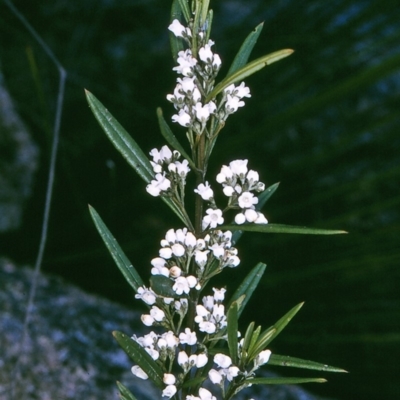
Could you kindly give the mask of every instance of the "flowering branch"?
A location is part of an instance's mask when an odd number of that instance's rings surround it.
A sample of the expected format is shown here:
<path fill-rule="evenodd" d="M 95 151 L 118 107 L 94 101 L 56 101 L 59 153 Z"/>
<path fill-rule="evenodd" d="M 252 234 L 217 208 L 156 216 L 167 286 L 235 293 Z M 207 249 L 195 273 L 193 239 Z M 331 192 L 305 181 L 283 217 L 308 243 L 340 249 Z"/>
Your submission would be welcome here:
<path fill-rule="evenodd" d="M 95 210 L 90 206 L 90 211 L 97 228 L 119 268 L 136 293 L 135 298 L 144 302 L 149 311 L 140 317 L 146 327 L 162 327 L 163 333 L 150 332 L 142 337 L 114 332 L 115 338 L 135 363 L 131 372 L 140 379 L 150 379 L 160 388 L 162 397 L 189 400 L 216 400 L 216 396 L 227 400 L 246 387 L 256 384 L 323 382 L 323 378 L 263 378 L 255 375 L 265 363 L 336 372 L 345 372 L 338 368 L 290 357 L 272 354 L 268 347 L 299 310 L 302 304 L 295 307 L 271 327 L 264 330 L 252 323 L 240 334 L 238 320 L 265 270 L 265 264 L 260 263 L 253 268 L 227 303 L 225 288 L 208 287 L 209 280 L 227 268 L 236 268 L 241 262 L 235 245 L 244 231 L 320 234 L 331 234 L 344 232 L 269 224 L 261 208 L 277 188 L 277 184 L 266 188 L 258 173 L 248 167 L 248 160 L 234 160 L 222 166 L 216 177 L 219 190 L 225 195 L 226 201 L 223 207 L 217 205 L 212 184 L 207 179 L 207 168 L 214 146 L 229 116 L 245 105 L 245 101 L 251 94 L 243 79 L 264 67 L 291 54 L 293 50 L 281 50 L 248 63 L 248 59 L 262 28 L 261 24 L 246 38 L 225 78 L 216 82 L 222 64 L 220 56 L 213 51 L 214 42 L 210 38 L 213 12 L 209 9 L 209 0 L 174 0 L 172 10 L 173 18 L 168 28 L 172 35 L 171 42 L 176 65 L 172 68 L 178 75 L 173 93 L 166 96 L 175 109 L 172 122 L 184 128 L 190 148 L 190 157 L 164 119 L 160 108 L 157 112 L 161 132 L 172 149 L 166 145 L 159 149 L 152 149 L 148 158 L 136 143 L 97 99 L 91 93 L 86 92 L 89 104 L 103 129 L 112 142 L 146 183 L 146 191 L 152 196 L 161 198 L 183 222 L 184 228 L 169 229 L 161 241 L 158 256 L 151 260 L 151 277 L 148 286 L 143 281 Z M 196 187 L 191 189 L 196 194 L 194 218 L 190 218 L 185 202 L 188 175 L 193 171 L 196 175 Z M 122 399 L 135 399 L 134 395 L 123 385 L 118 384 Z M 234 224 L 224 224 L 228 212 L 234 212 Z M 185 20 L 185 25 L 178 19 L 182 14 Z M 208 388 L 210 384 L 216 388 L 211 392 Z"/>

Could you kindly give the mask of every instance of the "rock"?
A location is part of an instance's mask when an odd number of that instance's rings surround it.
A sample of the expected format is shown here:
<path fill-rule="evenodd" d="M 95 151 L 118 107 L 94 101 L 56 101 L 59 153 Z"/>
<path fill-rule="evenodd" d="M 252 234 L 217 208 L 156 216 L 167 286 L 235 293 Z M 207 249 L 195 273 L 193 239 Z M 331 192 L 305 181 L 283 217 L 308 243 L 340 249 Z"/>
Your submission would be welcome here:
<path fill-rule="evenodd" d="M 54 400 L 83 399 L 87 400 L 118 399 L 115 381 L 119 380 L 129 387 L 139 400 L 148 400 L 161 399 L 161 393 L 151 386 L 151 382 L 141 380 L 133 376 L 130 371 L 132 363 L 116 343 L 111 334 L 112 330 L 119 330 L 130 335 L 134 333 L 141 335 L 147 333 L 147 329 L 140 323 L 140 314 L 117 304 L 96 296 L 90 295 L 58 278 L 44 275 L 39 276 L 36 299 L 27 337 L 24 347 L 20 349 L 20 342 L 26 305 L 33 274 L 32 269 L 17 267 L 9 260 L 0 258 L 0 327 L 0 399 L 9 399 L 10 382 L 13 378 L 13 369 L 17 356 L 20 355 L 20 376 L 15 385 L 14 399 L 23 400 Z M 236 398 L 243 399 L 304 400 L 318 400 L 297 386 L 256 386 L 240 393 Z"/>

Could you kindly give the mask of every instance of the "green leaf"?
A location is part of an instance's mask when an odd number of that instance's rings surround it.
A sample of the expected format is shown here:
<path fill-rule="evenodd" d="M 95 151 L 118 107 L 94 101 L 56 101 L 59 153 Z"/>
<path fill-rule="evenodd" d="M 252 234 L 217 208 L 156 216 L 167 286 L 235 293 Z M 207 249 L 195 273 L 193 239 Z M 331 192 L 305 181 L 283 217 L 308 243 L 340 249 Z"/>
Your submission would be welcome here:
<path fill-rule="evenodd" d="M 116 148 L 134 169 L 139 176 L 148 184 L 154 177 L 154 173 L 148 159 L 140 148 L 130 135 L 126 131 L 114 118 L 103 105 L 94 95 L 87 91 L 85 91 L 88 102 L 96 118 L 106 134 Z M 161 198 L 181 220 L 186 225 L 188 222 L 183 214 L 170 198 L 163 196 Z"/>
<path fill-rule="evenodd" d="M 224 89 L 230 85 L 239 81 L 253 74 L 266 66 L 271 64 L 279 60 L 288 56 L 294 52 L 290 49 L 284 49 L 261 57 L 249 63 L 224 79 L 218 84 L 215 87 L 210 94 L 206 97 L 205 103 L 207 103 L 213 99 Z"/>
<path fill-rule="evenodd" d="M 228 309 L 227 318 L 227 334 L 229 353 L 232 360 L 233 364 L 237 364 L 238 339 L 237 334 L 238 336 L 238 303 L 234 301 Z"/>
<path fill-rule="evenodd" d="M 191 17 L 190 9 L 188 4 L 188 0 L 177 0 L 177 2 L 178 2 L 183 14 L 186 21 L 187 22 L 189 22 Z"/>
<path fill-rule="evenodd" d="M 275 192 L 278 188 L 280 183 L 279 182 L 270 186 L 261 193 L 258 197 L 258 202 L 255 207 L 256 210 L 261 210 L 262 208 L 269 199 Z"/>
<path fill-rule="evenodd" d="M 177 295 L 175 291 L 172 288 L 174 284 L 174 281 L 165 276 L 161 275 L 153 275 L 150 279 L 150 283 L 151 287 L 155 293 L 163 297 L 166 297 L 178 299 L 184 297 L 186 297 L 181 295 L 182 296 Z"/>
<path fill-rule="evenodd" d="M 192 388 L 199 384 L 201 384 L 208 377 L 204 376 L 203 377 L 193 378 L 188 379 L 183 383 L 181 387 L 183 388 L 190 387 Z"/>
<path fill-rule="evenodd" d="M 238 309 L 238 316 L 239 318 L 245 306 L 251 297 L 251 296 L 258 284 L 264 273 L 266 268 L 266 264 L 258 263 L 248 274 L 232 296 L 229 302 L 227 308 L 236 301 L 242 296 L 245 296 L 243 301 Z"/>
<path fill-rule="evenodd" d="M 121 400 L 137 400 L 135 396 L 130 392 L 128 388 L 118 381 L 117 380 L 117 385 L 120 395 Z"/>
<path fill-rule="evenodd" d="M 87 100 L 91 109 L 102 128 L 112 143 L 116 148 L 133 168 L 140 177 L 148 184 L 154 176 L 154 172 L 148 159 L 138 145 L 134 140 L 104 106 L 93 94 L 86 90 L 85 91 Z"/>
<path fill-rule="evenodd" d="M 279 183 L 275 183 L 263 191 L 258 197 L 258 202 L 255 207 L 256 211 L 260 211 L 265 204 L 274 193 L 277 189 L 279 185 Z M 243 230 L 237 230 L 233 233 L 231 241 L 233 245 L 235 245 L 243 234 Z"/>
<path fill-rule="evenodd" d="M 196 169 L 196 166 L 193 161 L 183 148 L 165 120 L 163 116 L 162 109 L 157 107 L 157 116 L 160 129 L 163 136 L 171 147 L 180 152 L 183 157 L 187 159 L 192 169 Z"/>
<path fill-rule="evenodd" d="M 294 307 L 274 324 L 274 325 L 268 328 L 260 334 L 260 337 L 258 338 L 257 342 L 253 347 L 249 349 L 249 360 L 252 360 L 272 342 L 286 326 L 297 313 L 301 308 L 305 302 L 302 302 Z"/>
<path fill-rule="evenodd" d="M 219 227 L 221 229 L 234 231 L 238 230 L 243 231 L 253 232 L 270 233 L 279 233 L 302 234 L 323 235 L 344 234 L 348 232 L 341 230 L 335 230 L 312 228 L 299 226 L 295 226 L 280 224 L 245 224 L 241 225 L 233 224 L 223 225 Z"/>
<path fill-rule="evenodd" d="M 287 384 L 285 385 L 291 384 L 314 383 L 323 383 L 327 382 L 327 380 L 323 378 L 307 378 L 287 377 L 270 377 L 266 378 L 259 378 L 249 379 L 244 382 L 251 384 Z"/>
<path fill-rule="evenodd" d="M 241 68 L 246 64 L 253 49 L 263 28 L 264 23 L 260 23 L 247 37 L 240 48 L 233 61 L 227 74 L 228 77 Z"/>
<path fill-rule="evenodd" d="M 330 372 L 335 372 L 346 373 L 347 371 L 343 369 L 316 362 L 288 356 L 284 356 L 275 354 L 271 354 L 268 364 L 271 365 L 299 368 L 315 370 Z"/>
<path fill-rule="evenodd" d="M 179 51 L 184 50 L 184 47 L 182 39 L 177 37 L 171 32 L 169 34 L 170 39 L 170 43 L 172 54 L 173 60 L 175 61 L 177 60 Z M 181 20 L 182 10 L 178 0 L 174 0 L 172 4 L 171 11 L 170 24 L 175 19 Z"/>
<path fill-rule="evenodd" d="M 144 349 L 144 348 L 131 338 L 123 333 L 118 331 L 114 331 L 113 335 L 119 344 L 124 350 L 127 354 L 149 377 L 159 388 L 164 388 L 163 377 L 163 370 L 152 358 Z"/>
<path fill-rule="evenodd" d="M 112 257 L 126 280 L 136 292 L 138 288 L 144 285 L 143 281 L 121 248 L 118 243 L 101 218 L 97 212 L 93 207 L 89 205 L 89 210 L 96 227 L 106 246 Z"/>

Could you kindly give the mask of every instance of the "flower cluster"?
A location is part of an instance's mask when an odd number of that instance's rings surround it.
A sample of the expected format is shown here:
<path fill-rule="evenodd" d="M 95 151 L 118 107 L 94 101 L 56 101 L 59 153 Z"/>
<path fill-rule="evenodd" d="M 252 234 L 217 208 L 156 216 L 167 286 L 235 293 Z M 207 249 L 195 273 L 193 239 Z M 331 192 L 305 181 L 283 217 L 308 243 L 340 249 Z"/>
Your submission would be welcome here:
<path fill-rule="evenodd" d="M 223 185 L 223 192 L 229 199 L 229 207 L 239 207 L 242 211 L 235 216 L 235 222 L 238 224 L 242 224 L 245 222 L 253 222 L 259 224 L 266 224 L 268 222 L 264 215 L 259 211 L 255 210 L 255 206 L 258 202 L 258 198 L 253 195 L 252 191 L 261 192 L 265 190 L 265 184 L 259 181 L 259 174 L 253 170 L 248 170 L 247 165 L 248 160 L 237 160 L 230 162 L 229 166 L 223 165 L 220 172 L 216 178 L 217 182 Z"/>
<path fill-rule="evenodd" d="M 169 189 L 173 194 L 177 188 L 181 189 L 185 186 L 186 177 L 190 169 L 188 165 L 188 162 L 185 158 L 182 162 L 178 161 L 181 155 L 178 151 L 171 151 L 168 146 L 164 145 L 160 150 L 154 148 L 149 152 L 152 157 L 151 165 L 155 174 L 155 179 L 151 181 L 151 183 L 147 185 L 146 190 L 151 195 L 156 197 L 163 193 L 166 193 Z"/>
<path fill-rule="evenodd" d="M 173 104 L 178 113 L 172 116 L 172 121 L 177 123 L 199 135 L 203 134 L 206 130 L 206 124 L 211 116 L 215 116 L 220 123 L 224 122 L 228 116 L 244 105 L 243 97 L 251 97 L 249 88 L 245 86 L 243 81 L 238 87 L 232 84 L 225 88 L 218 103 L 213 99 L 206 100 L 214 87 L 214 81 L 221 66 L 220 56 L 212 51 L 213 41 L 207 38 L 205 32 L 201 30 L 198 34 L 198 54 L 193 54 L 191 49 L 193 36 L 190 27 L 184 27 L 178 20 L 174 20 L 168 28 L 174 35 L 185 39 L 189 48 L 178 53 L 177 61 L 178 65 L 172 69 L 182 76 L 178 78 L 173 94 L 167 94 L 167 100 Z"/>
<path fill-rule="evenodd" d="M 208 333 L 209 334 L 213 334 L 217 332 L 223 328 L 227 326 L 227 322 L 225 314 L 225 308 L 222 302 L 224 298 L 225 289 L 219 289 L 213 288 L 214 296 L 206 296 L 202 298 L 203 305 L 196 305 L 196 314 L 195 321 L 198 325 L 199 331 Z"/>

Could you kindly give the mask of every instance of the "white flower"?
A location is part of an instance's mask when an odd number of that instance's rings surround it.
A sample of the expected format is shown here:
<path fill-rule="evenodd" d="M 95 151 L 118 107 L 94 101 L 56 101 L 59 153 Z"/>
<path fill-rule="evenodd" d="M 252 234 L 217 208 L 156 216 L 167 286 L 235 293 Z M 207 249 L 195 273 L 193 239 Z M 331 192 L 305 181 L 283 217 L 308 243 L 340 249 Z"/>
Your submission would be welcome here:
<path fill-rule="evenodd" d="M 221 384 L 222 380 L 223 380 L 223 376 L 216 370 L 215 369 L 211 369 L 208 374 L 209 378 L 213 384 Z"/>
<path fill-rule="evenodd" d="M 163 310 L 162 310 L 158 307 L 157 306 L 153 306 L 150 311 L 150 314 L 152 318 L 154 318 L 155 321 L 160 322 L 165 318 L 165 314 Z"/>
<path fill-rule="evenodd" d="M 167 397 L 170 398 L 175 395 L 175 394 L 177 391 L 177 389 L 175 385 L 169 385 L 163 390 L 162 395 L 163 397 Z"/>
<path fill-rule="evenodd" d="M 164 259 L 160 257 L 157 257 L 153 259 L 152 258 L 151 263 L 153 267 L 151 270 L 151 274 L 154 275 L 163 275 L 167 277 L 168 277 L 170 272 L 166 266 L 165 268 L 166 263 L 165 259 Z"/>
<path fill-rule="evenodd" d="M 172 249 L 169 247 L 164 247 L 166 248 L 161 248 L 159 251 L 159 256 L 165 259 L 170 259 L 172 256 Z"/>
<path fill-rule="evenodd" d="M 216 400 L 216 397 L 212 395 L 212 393 L 208 391 L 208 390 L 204 388 L 200 388 L 199 391 L 199 395 L 201 400 Z"/>
<path fill-rule="evenodd" d="M 177 257 L 182 257 L 185 253 L 185 248 L 182 244 L 178 243 L 176 243 L 171 246 L 172 253 Z"/>
<path fill-rule="evenodd" d="M 209 226 L 214 229 L 215 228 L 219 225 L 223 224 L 224 220 L 222 216 L 222 210 L 218 209 L 212 209 L 210 208 L 205 211 L 207 215 L 203 217 L 202 224 L 202 229 L 204 230 Z"/>
<path fill-rule="evenodd" d="M 186 246 L 193 249 L 197 244 L 197 240 L 193 233 L 192 232 L 188 232 L 186 235 L 184 242 Z"/>
<path fill-rule="evenodd" d="M 211 199 L 214 195 L 213 191 L 210 186 L 208 182 L 205 182 L 205 184 L 202 183 L 198 185 L 198 187 L 193 191 L 198 194 L 202 197 L 203 200 L 207 201 Z"/>
<path fill-rule="evenodd" d="M 230 186 L 227 186 L 223 187 L 223 192 L 227 197 L 231 197 L 235 192 L 234 188 Z"/>
<path fill-rule="evenodd" d="M 221 353 L 217 353 L 214 357 L 214 362 L 220 367 L 225 369 L 226 368 L 230 367 L 232 363 L 232 361 L 230 357 L 225 355 Z"/>
<path fill-rule="evenodd" d="M 152 326 L 153 325 L 155 321 L 153 317 L 152 316 L 147 314 L 143 314 L 141 317 L 141 319 L 144 325 L 148 326 Z"/>
<path fill-rule="evenodd" d="M 217 301 L 223 301 L 224 299 L 225 294 L 226 290 L 225 288 L 217 289 L 218 288 L 213 288 L 214 294 L 214 300 Z"/>
<path fill-rule="evenodd" d="M 193 93 L 193 92 L 197 87 L 195 83 L 195 81 L 193 77 L 186 77 L 182 78 L 178 78 L 177 81 L 181 86 L 181 88 L 186 94 Z"/>
<path fill-rule="evenodd" d="M 208 362 L 208 358 L 206 354 L 204 353 L 202 353 L 197 356 L 196 366 L 197 368 L 201 368 L 205 366 L 207 363 Z"/>
<path fill-rule="evenodd" d="M 173 115 L 172 117 L 172 121 L 175 122 L 179 123 L 181 126 L 186 127 L 190 125 L 191 121 L 191 116 L 183 109 L 181 109 L 178 114 Z"/>
<path fill-rule="evenodd" d="M 243 83 L 242 81 L 240 85 L 236 87 L 234 92 L 235 96 L 240 97 L 238 98 L 249 97 L 247 98 L 251 97 L 250 90 L 247 86 L 246 88 L 244 81 Z"/>
<path fill-rule="evenodd" d="M 165 332 L 162 336 L 165 340 L 169 349 L 175 349 L 179 343 L 179 341 L 178 337 L 176 337 L 172 331 Z"/>
<path fill-rule="evenodd" d="M 258 198 L 253 195 L 255 194 L 248 192 L 243 192 L 238 198 L 238 203 L 240 208 L 250 208 L 254 205 L 258 203 Z"/>
<path fill-rule="evenodd" d="M 224 183 L 233 178 L 233 174 L 232 169 L 227 166 L 223 165 L 220 172 L 217 176 L 216 179 L 218 183 Z"/>
<path fill-rule="evenodd" d="M 211 109 L 209 105 L 207 104 L 204 105 L 204 106 L 199 102 L 195 104 L 194 109 L 196 116 L 197 120 L 201 122 L 207 122 L 211 113 Z"/>
<path fill-rule="evenodd" d="M 246 220 L 246 218 L 244 214 L 242 213 L 240 213 L 236 215 L 234 219 L 236 224 L 240 225 L 244 223 Z"/>
<path fill-rule="evenodd" d="M 180 276 L 181 276 L 182 270 L 178 266 L 174 266 L 170 268 L 169 273 L 172 278 L 176 278 Z"/>
<path fill-rule="evenodd" d="M 190 169 L 188 165 L 188 160 L 185 159 L 181 162 L 177 161 L 176 160 L 174 164 L 176 167 L 176 172 L 179 176 L 183 177 L 186 177 L 188 173 L 189 171 L 190 173 Z"/>
<path fill-rule="evenodd" d="M 151 356 L 153 360 L 158 360 L 159 356 L 159 352 L 153 348 L 145 348 L 145 351 Z"/>
<path fill-rule="evenodd" d="M 163 378 L 163 382 L 167 385 L 174 385 L 176 383 L 176 379 L 174 375 L 173 374 L 165 373 L 164 373 Z"/>
<path fill-rule="evenodd" d="M 253 209 L 246 209 L 244 213 L 245 216 L 247 221 L 251 223 L 256 221 L 258 217 L 258 212 Z"/>
<path fill-rule="evenodd" d="M 188 362 L 189 358 L 186 352 L 184 351 L 180 351 L 178 354 L 178 359 L 177 357 L 178 364 L 182 367 L 184 367 Z"/>
<path fill-rule="evenodd" d="M 260 366 L 268 362 L 270 358 L 271 354 L 271 351 L 269 350 L 264 350 L 260 352 L 254 361 L 255 366 L 259 367 Z"/>
<path fill-rule="evenodd" d="M 195 317 L 195 321 L 197 322 L 203 320 L 204 317 L 208 317 L 210 313 L 209 312 L 203 305 L 197 305 L 196 307 L 196 311 L 197 317 Z"/>
<path fill-rule="evenodd" d="M 176 19 L 175 18 L 169 26 L 168 29 L 169 30 L 177 37 L 182 37 L 184 32 L 186 31 L 186 28 Z"/>
<path fill-rule="evenodd" d="M 200 48 L 198 53 L 199 55 L 200 60 L 204 62 L 208 62 L 208 63 L 212 62 L 213 57 L 213 53 L 211 50 L 212 43 L 211 45 L 209 41 L 209 43 L 205 45 L 206 46 Z"/>
<path fill-rule="evenodd" d="M 195 260 L 196 264 L 200 266 L 200 267 L 204 267 L 206 263 L 207 263 L 209 250 L 205 250 L 203 251 L 199 250 L 195 250 Z"/>
<path fill-rule="evenodd" d="M 207 321 L 203 321 L 199 323 L 199 329 L 201 332 L 205 332 L 209 334 L 212 334 L 216 332 L 216 326 L 213 322 Z"/>
<path fill-rule="evenodd" d="M 235 366 L 231 366 L 231 367 L 224 371 L 226 375 L 226 377 L 228 381 L 232 381 L 234 377 L 238 376 L 239 372 L 240 372 L 239 368 Z"/>
<path fill-rule="evenodd" d="M 253 184 L 259 181 L 259 176 L 258 172 L 257 172 L 253 170 L 249 170 L 246 176 L 247 180 Z"/>
<path fill-rule="evenodd" d="M 138 366 L 133 366 L 131 369 L 132 374 L 133 374 L 139 378 L 144 380 L 148 379 L 148 375 Z"/>
<path fill-rule="evenodd" d="M 192 332 L 189 328 L 185 328 L 185 332 L 181 332 L 179 336 L 180 342 L 180 343 L 185 344 L 194 345 L 197 343 L 197 339 L 196 332 Z"/>
<path fill-rule="evenodd" d="M 215 258 L 221 258 L 224 256 L 225 252 L 225 250 L 223 246 L 217 243 L 214 243 L 210 248 L 212 251 Z"/>
<path fill-rule="evenodd" d="M 232 113 L 236 112 L 239 107 L 243 107 L 245 104 L 245 103 L 235 96 L 232 96 L 228 94 L 227 96 L 227 100 L 225 106 L 226 111 L 230 113 Z"/>
<path fill-rule="evenodd" d="M 186 278 L 181 276 L 177 278 L 172 288 L 175 292 L 178 295 L 182 295 L 183 293 L 188 294 L 190 290 L 190 287 L 188 282 Z"/>
<path fill-rule="evenodd" d="M 156 179 L 151 181 L 151 183 L 147 185 L 146 190 L 149 194 L 155 197 L 159 196 L 161 192 L 161 191 L 165 191 L 170 188 L 171 184 L 170 180 L 169 180 L 163 175 L 159 173 L 158 172 L 155 176 Z"/>
<path fill-rule="evenodd" d="M 235 160 L 231 162 L 230 162 L 229 166 L 233 173 L 239 176 L 241 175 L 244 176 L 247 172 L 248 171 L 247 166 L 248 160 Z"/>
<path fill-rule="evenodd" d="M 180 51 L 178 54 L 177 63 L 178 61 L 179 66 L 174 67 L 173 70 L 177 72 L 177 73 L 187 77 L 193 76 L 193 67 L 197 64 L 197 60 L 193 57 L 190 49 L 188 49 L 184 51 Z"/>
<path fill-rule="evenodd" d="M 186 277 L 186 279 L 190 288 L 192 288 L 196 286 L 198 281 L 197 282 L 197 278 L 191 275 L 190 275 Z"/>
<path fill-rule="evenodd" d="M 135 298 L 143 300 L 146 304 L 151 305 L 153 305 L 156 301 L 156 296 L 154 292 L 150 289 L 147 289 L 147 288 L 143 286 L 138 288 L 137 293 L 135 296 Z"/>
<path fill-rule="evenodd" d="M 254 222 L 257 224 L 267 224 L 268 222 L 268 221 L 264 215 L 262 213 L 258 212 L 258 216 L 256 220 Z"/>

